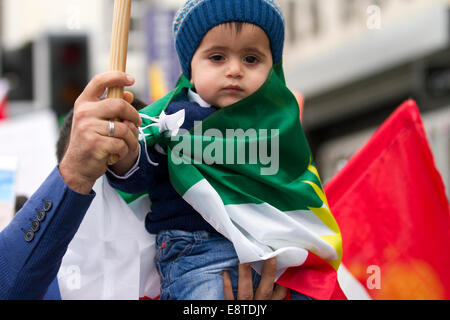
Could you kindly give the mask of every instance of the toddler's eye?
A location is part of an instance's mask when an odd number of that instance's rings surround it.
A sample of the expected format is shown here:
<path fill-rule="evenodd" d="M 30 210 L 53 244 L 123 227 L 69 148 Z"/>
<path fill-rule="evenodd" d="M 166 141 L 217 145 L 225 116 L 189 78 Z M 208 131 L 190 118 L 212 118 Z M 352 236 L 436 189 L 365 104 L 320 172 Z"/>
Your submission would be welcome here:
<path fill-rule="evenodd" d="M 258 62 L 259 61 L 257 57 L 253 56 L 248 56 L 244 58 L 245 62 L 250 64 L 254 64 Z"/>
<path fill-rule="evenodd" d="M 219 55 L 214 55 L 208 58 L 211 60 L 214 61 L 220 61 L 224 59 L 223 56 Z"/>

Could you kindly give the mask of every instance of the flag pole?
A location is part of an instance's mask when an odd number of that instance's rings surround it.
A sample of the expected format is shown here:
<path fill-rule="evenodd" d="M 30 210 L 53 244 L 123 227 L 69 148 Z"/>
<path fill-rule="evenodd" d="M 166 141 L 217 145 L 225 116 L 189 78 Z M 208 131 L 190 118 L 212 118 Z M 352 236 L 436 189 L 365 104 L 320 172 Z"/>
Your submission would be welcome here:
<path fill-rule="evenodd" d="M 109 71 L 119 71 L 126 72 L 126 64 L 128 44 L 128 39 L 130 24 L 131 0 L 114 0 L 114 12 L 112 30 L 110 54 L 110 64 Z M 124 96 L 124 87 L 112 87 L 107 89 L 107 98 L 118 98 L 122 99 Z M 118 155 L 112 154 L 107 161 L 110 166 L 118 161 Z M 111 119 L 116 121 L 120 121 L 120 119 Z"/>

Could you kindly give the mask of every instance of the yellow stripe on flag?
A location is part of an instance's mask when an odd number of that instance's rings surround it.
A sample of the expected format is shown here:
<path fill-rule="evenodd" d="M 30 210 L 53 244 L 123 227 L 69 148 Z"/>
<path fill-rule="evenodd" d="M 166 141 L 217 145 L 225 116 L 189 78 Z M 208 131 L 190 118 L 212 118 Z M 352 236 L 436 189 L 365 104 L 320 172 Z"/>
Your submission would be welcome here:
<path fill-rule="evenodd" d="M 342 240 L 340 232 L 339 234 L 323 236 L 320 236 L 320 238 L 332 246 L 336 251 L 339 259 L 333 260 L 326 259 L 327 262 L 337 271 L 340 265 L 342 258 Z"/>
<path fill-rule="evenodd" d="M 325 194 L 322 188 L 316 184 L 310 181 L 305 180 L 301 182 L 303 182 L 311 186 L 324 205 L 320 208 L 308 207 L 327 227 L 335 233 L 334 235 L 322 236 L 321 235 L 321 239 L 325 241 L 329 244 L 335 249 L 337 254 L 339 258 L 335 260 L 327 260 L 333 267 L 336 271 L 338 269 L 342 258 L 342 239 L 340 229 L 329 208 L 328 202 Z M 318 172 L 316 168 L 312 163 L 312 158 L 310 161 L 307 170 L 314 174 L 319 181 L 321 181 Z"/>

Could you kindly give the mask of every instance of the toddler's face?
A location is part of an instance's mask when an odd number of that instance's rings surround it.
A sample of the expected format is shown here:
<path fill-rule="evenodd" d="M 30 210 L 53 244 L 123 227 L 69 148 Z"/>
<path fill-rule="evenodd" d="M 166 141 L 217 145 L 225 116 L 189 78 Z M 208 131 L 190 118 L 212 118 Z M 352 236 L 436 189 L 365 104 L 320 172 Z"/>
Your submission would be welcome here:
<path fill-rule="evenodd" d="M 233 26 L 223 24 L 215 27 L 206 34 L 192 59 L 191 66 L 192 82 L 195 86 L 197 92 L 203 100 L 217 107 L 224 107 L 244 99 L 259 89 L 266 79 L 273 64 L 269 38 L 261 28 L 252 24 L 244 23 L 241 32 L 237 32 Z"/>

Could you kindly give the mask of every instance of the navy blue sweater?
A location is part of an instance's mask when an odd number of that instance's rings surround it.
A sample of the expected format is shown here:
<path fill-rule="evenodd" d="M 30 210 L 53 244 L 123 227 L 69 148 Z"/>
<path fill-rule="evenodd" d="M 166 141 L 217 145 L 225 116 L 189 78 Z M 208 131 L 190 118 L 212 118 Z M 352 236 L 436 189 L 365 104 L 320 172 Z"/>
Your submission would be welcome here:
<path fill-rule="evenodd" d="M 194 231 L 203 230 L 212 232 L 216 232 L 215 229 L 208 224 L 197 211 L 180 196 L 173 187 L 169 179 L 167 155 L 164 155 L 156 151 L 154 147 L 149 147 L 147 151 L 150 158 L 153 162 L 159 163 L 158 167 L 148 163 L 147 159 L 144 153 L 144 146 L 141 141 L 141 154 L 138 165 L 139 169 L 128 178 L 124 180 L 116 178 L 108 172 L 107 175 L 109 183 L 115 188 L 127 193 L 139 193 L 147 191 L 151 201 L 151 211 L 146 215 L 145 226 L 149 233 L 155 234 L 165 230 L 177 230 Z M 218 109 L 212 106 L 210 108 L 202 107 L 195 102 L 189 102 L 186 97 L 186 100 L 171 102 L 164 112 L 167 114 L 173 114 L 183 109 L 185 110 L 185 121 L 181 128 L 188 130 L 194 127 L 194 121 L 200 121 L 213 114 Z"/>

